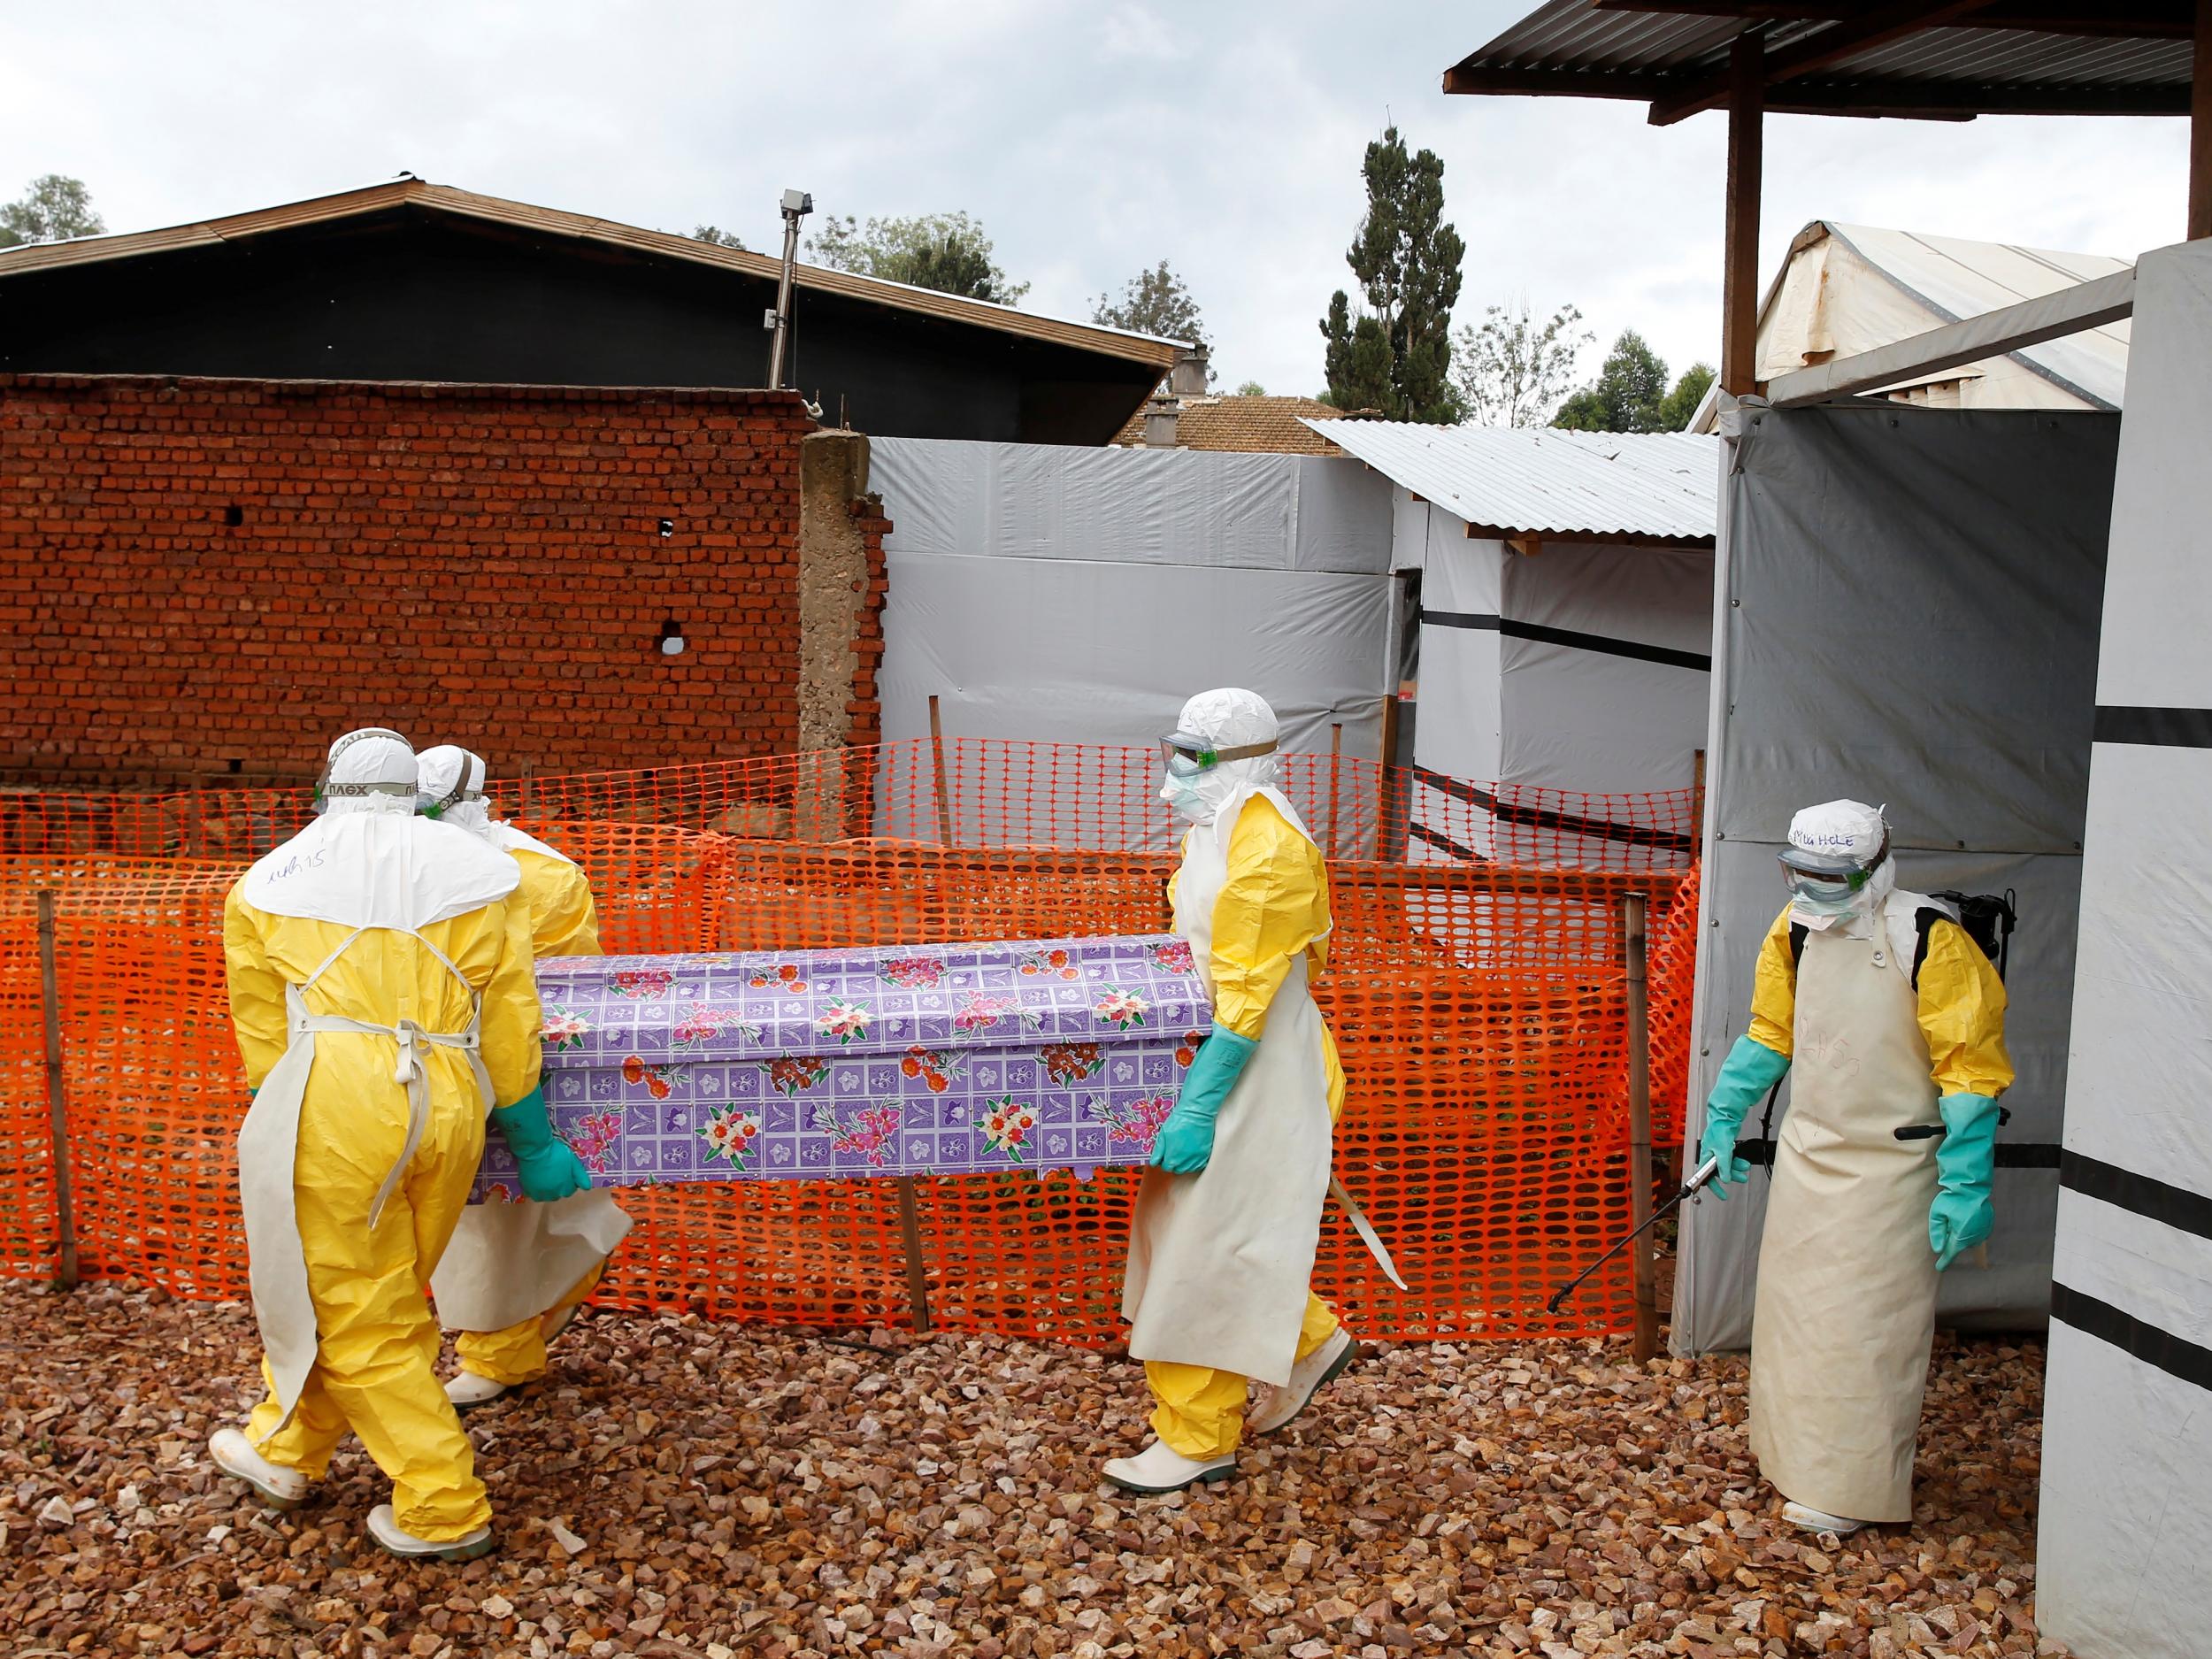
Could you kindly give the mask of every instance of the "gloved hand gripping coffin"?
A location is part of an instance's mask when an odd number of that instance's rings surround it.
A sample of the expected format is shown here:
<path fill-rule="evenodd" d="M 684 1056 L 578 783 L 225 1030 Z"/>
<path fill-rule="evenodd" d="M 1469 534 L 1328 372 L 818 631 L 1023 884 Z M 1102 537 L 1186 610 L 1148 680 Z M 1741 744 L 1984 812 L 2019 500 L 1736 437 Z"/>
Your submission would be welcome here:
<path fill-rule="evenodd" d="M 1169 936 L 1143 936 L 877 950 L 546 959 L 536 968 L 543 1018 L 545 1091 L 555 1131 L 584 1159 L 595 1186 L 964 1173 L 1144 1164 L 1212 1017 L 1187 942 Z M 473 1198 L 518 1192 L 515 1164 L 500 1137 L 489 1135 Z"/>

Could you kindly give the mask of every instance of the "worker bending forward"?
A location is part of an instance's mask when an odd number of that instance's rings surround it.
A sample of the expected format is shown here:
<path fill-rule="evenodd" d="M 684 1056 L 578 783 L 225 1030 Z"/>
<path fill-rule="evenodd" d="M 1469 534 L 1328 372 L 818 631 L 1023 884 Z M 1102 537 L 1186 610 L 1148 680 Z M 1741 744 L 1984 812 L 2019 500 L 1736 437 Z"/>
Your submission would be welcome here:
<path fill-rule="evenodd" d="M 436 1312 L 446 1330 L 454 1331 L 460 1369 L 445 1384 L 448 1395 L 464 1411 L 547 1374 L 549 1347 L 600 1281 L 608 1257 L 633 1225 L 609 1192 L 583 1191 L 553 1203 L 473 1203 L 465 1210 L 432 1283 Z M 518 898 L 526 905 L 536 958 L 602 955 L 591 890 L 582 871 L 566 855 L 491 816 L 485 796 L 486 762 L 457 746 L 441 746 L 422 753 L 419 806 L 425 815 L 466 832 L 512 860 L 520 873 Z"/>
<path fill-rule="evenodd" d="M 1733 1150 L 1746 1112 L 1794 1066 L 1791 1102 L 1779 1139 L 1759 1263 L 1752 1337 L 1750 1439 L 1765 1477 L 1786 1498 L 1785 1518 L 1808 1530 L 1848 1533 L 1869 1523 L 1909 1522 L 1916 1436 L 1932 1334 L 1938 1273 L 1992 1230 L 1991 1179 L 1999 1095 L 2014 1079 L 2002 1034 L 2006 995 L 1994 968 L 1947 907 L 1921 895 L 1897 891 L 1888 831 L 1878 810 L 1841 800 L 1799 812 L 1781 857 L 1792 902 L 1769 931 L 1756 964 L 1750 1030 L 1732 1048 L 1709 1101 L 1701 1154 L 1719 1159 L 1722 1183 L 1743 1182 L 1747 1165 Z M 1897 1130 L 1941 1131 L 1899 1140 Z"/>
<path fill-rule="evenodd" d="M 369 1516 L 371 1536 L 394 1554 L 464 1559 L 490 1548 L 489 1508 L 465 1434 L 435 1375 L 440 1337 L 426 1291 L 478 1169 L 488 1109 L 516 1151 L 533 1196 L 549 1201 L 588 1183 L 575 1154 L 551 1139 L 539 1085 L 539 1018 L 526 907 L 510 900 L 518 880 L 515 862 L 463 833 L 415 817 L 416 757 L 395 733 L 352 733 L 332 746 L 323 788 L 324 817 L 256 864 L 227 895 L 224 936 L 233 1018 L 254 1100 L 239 1135 L 241 1191 L 268 1394 L 245 1431 L 219 1430 L 210 1444 L 216 1463 L 279 1508 L 296 1505 L 349 1428 L 393 1483 L 392 1501 Z"/>
<path fill-rule="evenodd" d="M 1269 705 L 1251 692 L 1225 688 L 1192 698 L 1167 741 L 1164 797 L 1191 826 L 1172 891 L 1176 931 L 1189 940 L 1216 1018 L 1160 1130 L 1133 1214 L 1122 1310 L 1156 1405 L 1150 1420 L 1157 1439 L 1136 1456 L 1106 1463 L 1106 1478 L 1132 1492 L 1164 1492 L 1233 1475 L 1250 1379 L 1267 1386 L 1249 1425 L 1256 1433 L 1281 1427 L 1356 1356 L 1354 1340 L 1309 1286 L 1330 1179 L 1332 1130 L 1346 1089 L 1333 1041 L 1309 991 L 1309 977 L 1324 964 L 1331 921 L 1323 856 L 1277 787 L 1279 725 Z"/>

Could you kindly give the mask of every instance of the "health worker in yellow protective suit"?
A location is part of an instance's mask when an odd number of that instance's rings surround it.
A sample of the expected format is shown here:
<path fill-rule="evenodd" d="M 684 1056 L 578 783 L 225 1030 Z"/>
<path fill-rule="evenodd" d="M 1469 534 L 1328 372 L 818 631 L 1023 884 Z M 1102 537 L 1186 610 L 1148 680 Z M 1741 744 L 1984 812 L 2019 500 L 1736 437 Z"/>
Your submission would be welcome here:
<path fill-rule="evenodd" d="M 1865 1525 L 1911 1519 L 1911 1476 L 1932 1333 L 1938 1273 L 1989 1235 L 1997 1100 L 2015 1077 L 2003 1039 L 2006 994 L 1995 969 L 1943 902 L 1897 889 L 1888 829 L 1878 809 L 1839 800 L 1797 813 L 1781 860 L 1792 902 L 1769 930 L 1756 964 L 1750 1029 L 1730 1053 L 1708 1103 L 1700 1155 L 1719 1161 L 1717 1193 L 1747 1177 L 1735 1146 L 1747 1111 L 1788 1072 L 1793 1087 L 1776 1154 L 1759 1263 L 1752 1337 L 1750 1439 L 1764 1476 L 1785 1498 L 1784 1518 L 1805 1530 L 1847 1534 Z"/>
<path fill-rule="evenodd" d="M 1359 1351 L 1331 1308 L 1309 1288 L 1325 1200 L 1333 1189 L 1393 1279 L 1387 1255 L 1330 1175 L 1332 1132 L 1346 1091 L 1335 1044 L 1310 994 L 1310 976 L 1325 965 L 1331 923 L 1324 856 L 1279 789 L 1279 723 L 1269 704 L 1250 691 L 1224 688 L 1192 698 L 1165 744 L 1164 797 L 1190 826 L 1172 892 L 1176 932 L 1187 938 L 1213 1005 L 1214 1023 L 1158 1135 L 1133 1218 L 1123 1304 L 1132 1356 L 1144 1362 L 1156 1439 L 1135 1456 L 1108 1463 L 1105 1477 L 1128 1490 L 1155 1494 L 1233 1475 L 1250 1381 L 1264 1385 L 1248 1425 L 1256 1433 L 1281 1428 Z"/>
<path fill-rule="evenodd" d="M 471 1204 L 465 1210 L 431 1285 L 436 1312 L 445 1328 L 455 1333 L 460 1370 L 446 1383 L 446 1393 L 465 1411 L 547 1374 L 547 1346 L 566 1326 L 603 1274 L 606 1260 L 633 1225 L 610 1193 L 590 1189 L 549 1204 L 530 1202 Z M 517 898 L 526 905 L 536 958 L 602 955 L 590 886 L 580 869 L 563 853 L 504 822 L 492 819 L 485 795 L 486 765 L 482 758 L 459 747 L 442 746 L 421 753 L 419 807 L 425 816 L 465 831 L 513 860 L 521 876 Z"/>
<path fill-rule="evenodd" d="M 460 1423 L 435 1374 L 439 1340 L 426 1287 L 475 1176 L 488 1110 L 516 1151 L 532 1196 L 549 1202 L 588 1184 L 580 1163 L 550 1135 L 539 1083 L 539 1024 L 526 905 L 511 900 L 519 877 L 514 861 L 462 832 L 415 817 L 416 758 L 396 733 L 349 733 L 331 747 L 315 823 L 253 865 L 226 901 L 225 943 L 234 1025 L 255 1099 L 239 1134 L 241 1192 L 268 1394 L 244 1430 L 220 1430 L 210 1443 L 216 1463 L 280 1508 L 297 1504 L 349 1428 L 393 1483 L 392 1502 L 370 1514 L 370 1534 L 395 1555 L 465 1559 L 490 1548 L 489 1508 Z"/>

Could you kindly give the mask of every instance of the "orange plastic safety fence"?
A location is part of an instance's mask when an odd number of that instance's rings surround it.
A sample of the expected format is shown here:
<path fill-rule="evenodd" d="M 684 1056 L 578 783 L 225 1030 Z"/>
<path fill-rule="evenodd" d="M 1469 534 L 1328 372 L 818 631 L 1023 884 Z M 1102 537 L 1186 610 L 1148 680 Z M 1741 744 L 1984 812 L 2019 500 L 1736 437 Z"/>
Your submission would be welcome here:
<path fill-rule="evenodd" d="M 1390 1286 L 1332 1207 L 1316 1273 L 1364 1330 L 1408 1335 L 1565 1334 L 1622 1329 L 1628 1317 L 1624 1259 L 1552 1317 L 1543 1298 L 1627 1225 L 1623 897 L 1632 888 L 1651 895 L 1655 1117 L 1666 1122 L 1672 1032 L 1686 1033 L 1687 973 L 1666 941 L 1689 938 L 1676 847 L 1689 809 L 1671 797 L 1510 800 L 1523 827 L 1601 865 L 1578 869 L 1435 857 L 1412 837 L 1392 846 L 1392 812 L 1499 846 L 1499 790 L 1396 792 L 1372 766 L 1293 757 L 1291 795 L 1334 858 L 1332 966 L 1317 987 L 1353 1083 L 1337 1139 L 1337 1170 L 1392 1245 L 1410 1290 Z M 891 944 L 1148 931 L 1164 926 L 1170 838 L 1148 752 L 930 743 L 503 787 L 504 810 L 578 859 L 592 879 L 609 949 L 656 952 Z M 244 1294 L 232 1141 L 246 1102 L 226 1009 L 219 944 L 220 899 L 248 851 L 304 818 L 305 795 L 210 795 L 165 818 L 142 799 L 108 798 L 108 810 L 18 812 L 14 824 L 64 825 L 76 844 L 0 859 L 0 1076 L 6 1214 L 0 1217 L 0 1272 L 47 1273 L 53 1264 L 33 894 L 42 885 L 59 893 L 58 964 L 81 1262 L 87 1273 L 138 1273 L 189 1296 Z M 838 1326 L 902 1316 L 906 1285 L 893 1182 L 757 1182 L 623 1193 L 640 1222 L 603 1294 L 622 1306 L 697 1308 L 720 1317 Z M 1113 1340 L 1133 1178 L 1107 1173 L 929 1179 L 918 1186 L 932 1315 L 942 1325 L 1096 1342 Z M 116 855 L 116 830 L 173 821 L 162 858 Z M 219 861 L 183 856 L 220 826 L 248 845 Z"/>

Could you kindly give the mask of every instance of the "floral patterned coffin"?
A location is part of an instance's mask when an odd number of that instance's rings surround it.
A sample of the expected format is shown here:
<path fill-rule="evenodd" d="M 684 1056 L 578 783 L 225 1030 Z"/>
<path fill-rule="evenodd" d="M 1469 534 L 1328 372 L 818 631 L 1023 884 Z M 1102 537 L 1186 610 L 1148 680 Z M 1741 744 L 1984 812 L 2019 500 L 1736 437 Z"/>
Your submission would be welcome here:
<path fill-rule="evenodd" d="M 1143 1162 L 1211 1017 L 1186 941 L 1162 935 L 889 950 L 552 959 L 538 964 L 548 1097 L 555 1127 L 605 1186 L 1076 1168 Z M 475 1195 L 518 1191 L 511 1157 L 498 1135 L 489 1135 Z"/>

